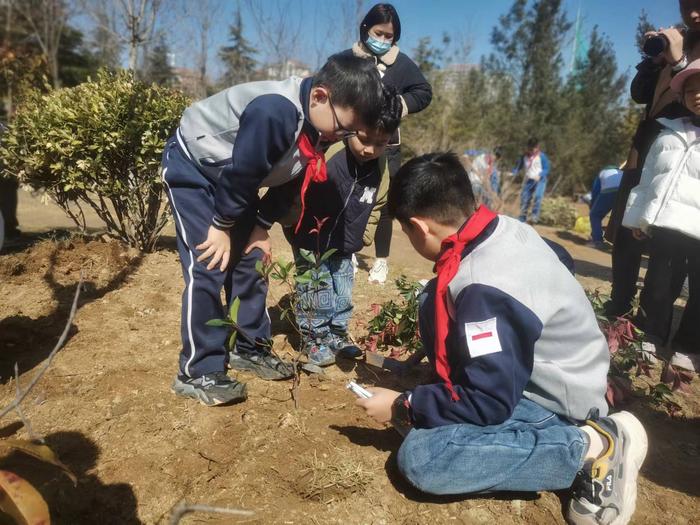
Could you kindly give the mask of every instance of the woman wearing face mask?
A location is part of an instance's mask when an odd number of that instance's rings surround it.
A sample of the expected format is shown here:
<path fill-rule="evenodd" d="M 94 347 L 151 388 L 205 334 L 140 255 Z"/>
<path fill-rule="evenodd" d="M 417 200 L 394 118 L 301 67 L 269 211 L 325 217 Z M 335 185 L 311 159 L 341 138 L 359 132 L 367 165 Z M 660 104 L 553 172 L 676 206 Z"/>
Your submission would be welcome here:
<path fill-rule="evenodd" d="M 403 117 L 408 114 L 420 112 L 430 104 L 432 97 L 432 88 L 417 66 L 407 55 L 400 51 L 397 45 L 401 35 L 401 23 L 395 8 L 390 4 L 381 3 L 373 6 L 366 15 L 360 25 L 360 40 L 345 52 L 369 59 L 374 61 L 385 85 L 391 86 L 396 89 L 401 98 L 403 107 Z M 383 283 L 387 280 L 388 268 L 387 259 L 389 255 L 392 232 L 392 219 L 385 206 L 381 212 L 375 235 L 376 260 L 369 274 L 369 282 Z M 400 148 L 400 129 L 393 136 L 386 151 L 390 177 L 394 175 L 401 165 Z"/>

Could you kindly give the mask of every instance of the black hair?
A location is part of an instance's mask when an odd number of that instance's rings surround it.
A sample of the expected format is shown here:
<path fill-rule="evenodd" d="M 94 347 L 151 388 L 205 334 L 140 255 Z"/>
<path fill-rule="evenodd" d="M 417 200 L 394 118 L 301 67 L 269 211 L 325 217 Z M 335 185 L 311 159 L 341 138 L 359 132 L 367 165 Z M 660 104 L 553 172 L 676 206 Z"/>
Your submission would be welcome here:
<path fill-rule="evenodd" d="M 388 134 L 393 134 L 399 126 L 403 110 L 401 99 L 396 89 L 392 86 L 383 86 L 383 98 L 384 102 L 375 128 Z"/>
<path fill-rule="evenodd" d="M 426 154 L 409 161 L 400 168 L 392 180 L 388 196 L 388 212 L 402 223 L 408 224 L 411 217 L 429 218 L 443 225 L 461 226 L 467 217 L 472 215 L 476 207 L 474 194 L 468 175 L 457 156 L 453 153 L 440 152 Z"/>
<path fill-rule="evenodd" d="M 494 156 L 498 159 L 500 159 L 501 158 L 503 154 L 503 150 L 502 146 L 496 146 L 493 151 Z"/>
<path fill-rule="evenodd" d="M 364 17 L 360 25 L 360 40 L 365 43 L 368 37 L 368 32 L 370 28 L 378 24 L 391 23 L 394 31 L 393 45 L 399 41 L 401 34 L 401 25 L 398 13 L 392 4 L 386 3 L 380 3 L 373 6 Z"/>
<path fill-rule="evenodd" d="M 374 63 L 369 60 L 348 54 L 335 54 L 330 57 L 324 65 L 313 78 L 312 87 L 323 86 L 329 90 L 334 105 L 352 109 L 364 124 L 370 126 L 377 121 L 381 113 L 385 98 L 381 78 Z"/>
<path fill-rule="evenodd" d="M 539 139 L 535 137 L 531 137 L 528 141 L 527 143 L 527 147 L 530 149 L 537 147 L 539 144 Z"/>

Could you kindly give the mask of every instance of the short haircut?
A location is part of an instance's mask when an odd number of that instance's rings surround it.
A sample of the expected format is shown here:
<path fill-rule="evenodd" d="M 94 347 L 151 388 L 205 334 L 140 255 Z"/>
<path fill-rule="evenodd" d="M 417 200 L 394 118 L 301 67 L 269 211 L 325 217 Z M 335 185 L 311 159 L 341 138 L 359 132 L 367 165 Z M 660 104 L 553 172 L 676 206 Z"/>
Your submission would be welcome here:
<path fill-rule="evenodd" d="M 396 89 L 391 86 L 383 86 L 383 92 L 384 102 L 375 128 L 382 133 L 393 134 L 399 126 L 403 110 L 403 105 Z"/>
<path fill-rule="evenodd" d="M 457 156 L 453 153 L 440 152 L 422 155 L 409 161 L 400 168 L 391 182 L 388 198 L 389 213 L 403 223 L 409 223 L 411 217 L 429 218 L 443 225 L 461 226 L 467 217 L 471 216 L 475 209 L 475 198 L 468 175 Z"/>
<path fill-rule="evenodd" d="M 388 3 L 379 3 L 372 7 L 365 16 L 360 25 L 360 40 L 365 43 L 368 37 L 368 32 L 370 28 L 376 25 L 387 23 L 391 23 L 394 31 L 394 36 L 392 43 L 398 42 L 401 35 L 401 23 L 397 12 L 393 5 Z"/>
<path fill-rule="evenodd" d="M 530 148 L 534 148 L 538 146 L 539 144 L 539 139 L 536 137 L 532 137 L 528 140 L 527 145 L 527 147 Z"/>
<path fill-rule="evenodd" d="M 382 82 L 374 62 L 348 54 L 336 54 L 331 56 L 325 64 L 313 78 L 312 87 L 323 86 L 329 90 L 334 105 L 352 109 L 366 126 L 372 126 L 379 119 L 385 100 Z"/>

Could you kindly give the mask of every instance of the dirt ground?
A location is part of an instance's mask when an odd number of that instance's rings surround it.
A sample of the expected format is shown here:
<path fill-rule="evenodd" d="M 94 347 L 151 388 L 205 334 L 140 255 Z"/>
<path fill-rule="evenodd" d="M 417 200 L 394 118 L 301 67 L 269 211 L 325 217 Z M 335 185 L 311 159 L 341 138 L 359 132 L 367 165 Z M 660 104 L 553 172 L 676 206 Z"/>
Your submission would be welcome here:
<path fill-rule="evenodd" d="M 231 407 L 209 408 L 174 396 L 168 388 L 177 369 L 179 308 L 182 279 L 171 226 L 156 253 L 143 255 L 113 242 L 73 240 L 51 230 L 71 228 L 62 213 L 23 192 L 20 203 L 20 223 L 32 241 L 0 255 L 0 402 L 4 407 L 14 396 L 13 366 L 18 362 L 21 383 L 26 385 L 61 333 L 82 267 L 86 283 L 68 342 L 23 405 L 35 433 L 42 436 L 79 478 L 76 487 L 58 469 L 15 454 L 5 459 L 0 467 L 12 470 L 34 483 L 49 502 L 55 524 L 167 523 L 170 509 L 178 500 L 253 510 L 253 518 L 237 519 L 194 514 L 181 523 L 378 524 L 462 523 L 473 524 L 563 523 L 560 499 L 553 493 L 523 494 L 485 498 L 431 498 L 417 492 L 398 476 L 394 457 L 401 440 L 394 430 L 375 425 L 354 406 L 354 397 L 343 386 L 351 378 L 363 383 L 399 387 L 397 379 L 353 362 L 330 368 L 325 379 L 303 377 L 300 392 L 300 408 L 294 409 L 287 382 L 269 383 L 240 373 L 249 386 L 250 400 Z M 700 392 L 695 379 L 689 395 L 678 395 L 686 418 L 672 419 L 638 399 L 626 407 L 643 420 L 649 432 L 650 452 L 643 470 L 634 524 L 700 524 Z M 580 282 L 587 288 L 609 290 L 610 255 L 584 246 L 582 237 L 542 227 L 542 234 L 563 244 L 575 256 Z M 369 285 L 366 280 L 371 251 L 364 251 L 355 289 L 354 336 L 363 335 L 371 304 L 396 296 L 394 285 Z M 403 273 L 414 279 L 430 277 L 432 265 L 416 256 L 397 227 L 390 262 L 391 278 Z M 27 430 L 12 413 L 0 425 L 0 436 L 27 437 Z M 274 323 L 276 345 L 283 354 L 292 352 L 284 343 L 284 325 Z M 275 230 L 276 256 L 291 256 L 279 232 Z M 273 311 L 281 296 L 274 289 L 269 301 Z"/>

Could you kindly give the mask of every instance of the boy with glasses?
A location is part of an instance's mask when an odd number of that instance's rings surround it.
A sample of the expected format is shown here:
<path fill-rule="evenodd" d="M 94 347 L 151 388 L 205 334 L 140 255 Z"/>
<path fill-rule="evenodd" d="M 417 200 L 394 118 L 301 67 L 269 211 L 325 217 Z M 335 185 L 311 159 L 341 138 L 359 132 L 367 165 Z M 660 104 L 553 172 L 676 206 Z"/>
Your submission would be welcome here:
<path fill-rule="evenodd" d="M 255 269 L 257 261 L 271 256 L 268 228 L 286 211 L 278 209 L 264 215 L 259 212 L 259 188 L 281 185 L 303 176 L 303 188 L 322 178 L 325 171 L 323 152 L 330 144 L 376 123 L 383 101 L 381 81 L 373 65 L 359 58 L 334 55 L 313 78 L 293 78 L 283 81 L 261 81 L 234 86 L 190 106 L 184 113 L 175 135 L 168 141 L 163 156 L 163 179 L 176 224 L 178 245 L 185 283 L 182 306 L 180 370 L 171 388 L 176 394 L 196 399 L 207 406 L 242 401 L 247 397 L 246 386 L 227 376 L 225 367 L 250 371 L 267 380 L 285 379 L 292 375 L 291 367 L 270 353 L 270 323 L 266 308 L 267 285 Z M 207 326 L 207 321 L 226 316 L 220 296 L 223 287 L 228 305 L 237 297 L 240 301 L 238 324 L 247 337 L 239 337 L 234 351 L 228 355 L 225 345 L 228 334 L 226 328 Z"/>

